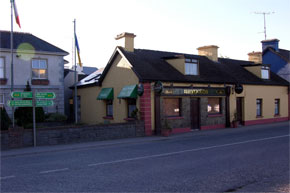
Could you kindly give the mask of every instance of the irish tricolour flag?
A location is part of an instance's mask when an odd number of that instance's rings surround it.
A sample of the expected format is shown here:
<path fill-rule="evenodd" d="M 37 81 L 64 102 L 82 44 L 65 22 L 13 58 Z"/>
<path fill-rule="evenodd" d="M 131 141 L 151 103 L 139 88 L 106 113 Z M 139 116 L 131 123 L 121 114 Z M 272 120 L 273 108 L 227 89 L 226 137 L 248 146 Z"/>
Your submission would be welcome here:
<path fill-rule="evenodd" d="M 15 0 L 12 0 L 14 11 L 16 22 L 19 26 L 21 29 L 20 21 L 18 13 L 16 4 Z"/>

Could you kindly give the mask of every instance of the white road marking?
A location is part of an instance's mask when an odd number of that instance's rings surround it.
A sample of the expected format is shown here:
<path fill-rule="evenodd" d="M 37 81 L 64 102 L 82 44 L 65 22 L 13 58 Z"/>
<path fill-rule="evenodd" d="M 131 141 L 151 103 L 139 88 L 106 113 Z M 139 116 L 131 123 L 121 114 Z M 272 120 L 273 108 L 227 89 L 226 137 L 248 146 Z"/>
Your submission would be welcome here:
<path fill-rule="evenodd" d="M 65 171 L 70 169 L 67 168 L 63 168 L 61 169 L 49 170 L 45 171 L 41 171 L 40 174 L 44 174 L 51 173 Z"/>
<path fill-rule="evenodd" d="M 0 177 L 0 180 L 11 179 L 9 178 L 14 178 L 16 177 L 12 175 L 10 176 Z"/>
<path fill-rule="evenodd" d="M 107 162 L 103 162 L 91 164 L 88 165 L 89 167 L 96 166 L 112 164 L 124 162 L 133 161 L 144 159 L 155 158 L 168 156 L 180 154 L 190 152 L 198 151 L 203 150 L 207 150 L 217 148 L 225 147 L 243 144 L 255 142 L 263 141 L 281 138 L 288 137 L 290 136 L 290 135 L 281 135 L 283 136 L 278 136 L 265 138 L 250 140 L 239 142 L 232 143 L 220 145 L 211 146 L 207 147 L 203 147 L 199 148 L 186 150 L 173 152 L 166 153 L 153 155 L 138 157 L 126 159 L 118 160 Z"/>

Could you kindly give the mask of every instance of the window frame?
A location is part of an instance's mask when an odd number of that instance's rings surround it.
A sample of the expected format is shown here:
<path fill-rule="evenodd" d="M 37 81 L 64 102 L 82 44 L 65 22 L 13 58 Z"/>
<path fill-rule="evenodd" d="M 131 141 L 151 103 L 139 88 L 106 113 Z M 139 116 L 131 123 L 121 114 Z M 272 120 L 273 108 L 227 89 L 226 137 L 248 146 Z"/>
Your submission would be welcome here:
<path fill-rule="evenodd" d="M 257 98 L 259 99 L 256 99 L 256 116 L 258 117 L 262 117 L 263 115 L 263 100 L 261 98 Z M 259 113 L 258 111 L 259 108 Z"/>
<path fill-rule="evenodd" d="M 113 100 L 106 100 L 106 117 L 113 117 L 114 112 L 113 109 Z M 112 109 L 112 113 L 110 114 L 109 115 L 109 110 L 108 109 L 110 105 Z"/>
<path fill-rule="evenodd" d="M 180 98 L 163 98 L 163 100 L 162 104 L 163 108 L 164 116 L 167 118 L 182 117 L 182 98 L 178 97 Z M 167 100 L 174 100 L 172 99 L 178 100 L 178 108 L 179 110 L 178 115 L 170 115 L 166 114 L 166 111 L 164 109 L 165 109 L 165 105 L 164 104 L 166 103 L 163 101 Z"/>
<path fill-rule="evenodd" d="M 48 80 L 48 61 L 47 59 L 39 58 L 33 58 L 31 61 L 31 76 L 32 80 Z M 38 77 L 33 77 L 33 72 L 34 74 L 33 70 L 35 69 L 39 71 L 39 70 L 44 70 L 40 68 L 40 61 L 45 61 L 46 66 L 45 73 L 45 78 L 41 78 L 40 75 L 40 74 L 38 71 Z M 34 68 L 33 65 L 33 61 L 38 61 L 38 68 Z"/>
<path fill-rule="evenodd" d="M 275 99 L 274 102 L 274 114 L 275 116 L 279 116 L 280 114 L 280 99 Z"/>
<path fill-rule="evenodd" d="M 195 75 L 195 76 L 199 75 L 199 60 L 197 59 L 191 59 L 185 58 L 184 69 L 185 75 Z M 189 65 L 195 65 L 196 67 L 196 74 L 193 72 L 192 74 L 188 69 L 190 68 L 186 67 Z"/>
<path fill-rule="evenodd" d="M 129 98 L 127 100 L 127 118 L 135 118 L 131 116 L 132 112 L 136 109 L 137 109 L 137 99 L 133 99 Z M 128 106 L 135 106 L 135 109 L 134 110 L 130 112 L 130 107 Z"/>
<path fill-rule="evenodd" d="M 3 77 L 0 76 L 0 79 L 5 79 L 6 77 L 6 66 L 5 57 L 0 57 L 0 59 L 3 59 L 3 68 L 2 66 L 3 70 Z M 0 69 L 1 71 L 1 67 L 0 65 Z"/>
<path fill-rule="evenodd" d="M 208 115 L 221 115 L 222 113 L 222 97 L 208 97 L 207 111 Z M 209 100 L 212 99 L 217 99 L 220 101 L 218 102 L 219 108 L 219 112 L 215 112 L 215 111 L 212 112 L 208 110 L 209 104 L 210 106 Z M 213 106 L 212 108 L 214 108 Z"/>
<path fill-rule="evenodd" d="M 270 68 L 267 66 L 263 66 L 261 69 L 261 78 L 267 80 L 271 79 L 270 78 Z M 262 76 L 266 74 L 262 72 L 264 72 L 267 71 L 267 77 L 264 77 Z"/>
<path fill-rule="evenodd" d="M 0 106 L 4 105 L 5 103 L 5 97 L 4 93 L 0 93 Z M 1 97 L 2 99 L 3 102 L 1 104 Z"/>

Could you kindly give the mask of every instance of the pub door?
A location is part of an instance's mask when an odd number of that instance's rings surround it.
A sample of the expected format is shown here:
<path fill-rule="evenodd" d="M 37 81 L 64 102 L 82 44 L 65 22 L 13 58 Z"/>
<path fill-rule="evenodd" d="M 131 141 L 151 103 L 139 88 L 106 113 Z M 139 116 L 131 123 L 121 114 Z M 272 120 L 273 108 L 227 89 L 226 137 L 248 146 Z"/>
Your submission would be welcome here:
<path fill-rule="evenodd" d="M 191 98 L 191 129 L 200 129 L 200 102 L 199 98 Z"/>
<path fill-rule="evenodd" d="M 244 98 L 242 97 L 237 97 L 236 104 L 237 114 L 237 118 L 238 124 L 243 124 L 243 102 Z"/>

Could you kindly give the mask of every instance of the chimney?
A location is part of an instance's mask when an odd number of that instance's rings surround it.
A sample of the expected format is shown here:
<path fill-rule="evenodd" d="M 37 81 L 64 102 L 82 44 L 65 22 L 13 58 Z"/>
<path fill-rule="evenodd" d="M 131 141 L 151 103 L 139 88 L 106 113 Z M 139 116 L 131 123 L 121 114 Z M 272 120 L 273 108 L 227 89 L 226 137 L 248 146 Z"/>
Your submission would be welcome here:
<path fill-rule="evenodd" d="M 262 48 L 263 52 L 266 48 L 270 47 L 273 48 L 277 53 L 279 50 L 279 41 L 281 40 L 275 39 L 271 39 L 269 40 L 265 40 L 261 41 L 262 45 Z"/>
<path fill-rule="evenodd" d="M 206 56 L 210 59 L 217 62 L 218 60 L 218 49 L 219 47 L 215 45 L 211 45 L 207 46 L 204 46 L 197 48 L 198 52 L 199 55 Z"/>
<path fill-rule="evenodd" d="M 124 38 L 124 42 L 122 46 L 124 46 L 125 50 L 130 52 L 134 52 L 134 38 L 137 36 L 132 33 L 124 32 L 124 33 L 117 35 L 118 36 L 114 39 L 119 40 Z"/>
<path fill-rule="evenodd" d="M 262 63 L 262 52 L 253 52 L 255 51 L 248 53 L 249 58 L 248 59 L 249 61 L 257 63 Z"/>

